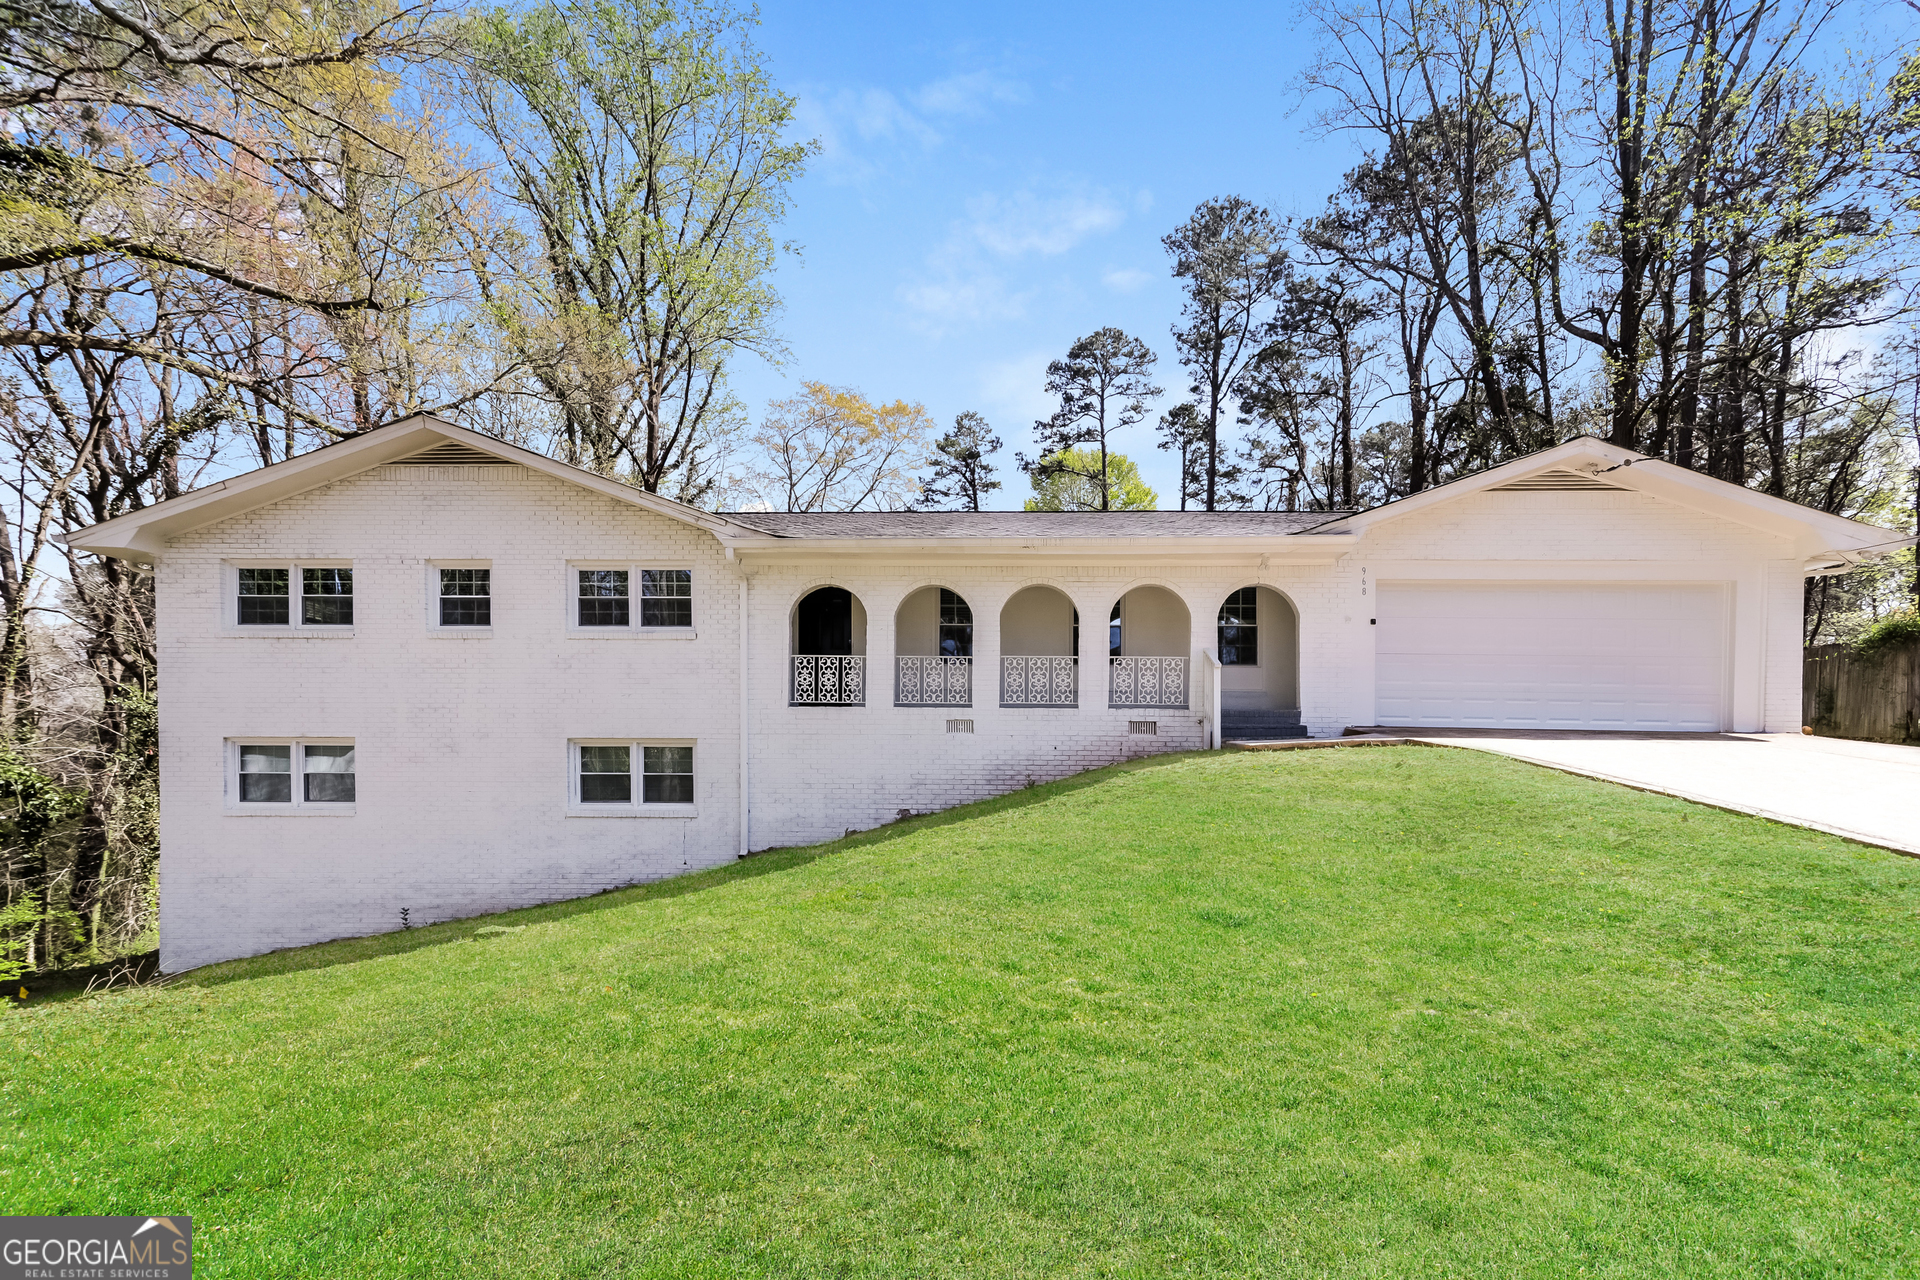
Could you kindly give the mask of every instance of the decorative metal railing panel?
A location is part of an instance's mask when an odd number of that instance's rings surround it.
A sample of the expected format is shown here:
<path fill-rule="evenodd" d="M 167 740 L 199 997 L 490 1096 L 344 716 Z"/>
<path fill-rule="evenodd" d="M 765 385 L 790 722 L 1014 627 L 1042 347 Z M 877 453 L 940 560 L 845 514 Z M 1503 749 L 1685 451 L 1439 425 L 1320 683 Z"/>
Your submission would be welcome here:
<path fill-rule="evenodd" d="M 1188 657 L 1111 657 L 1110 661 L 1109 706 L 1115 708 L 1158 708 L 1185 709 L 1188 705 Z"/>
<path fill-rule="evenodd" d="M 1001 676 L 1001 705 L 1010 707 L 1077 706 L 1077 657 L 1003 656 Z"/>
<path fill-rule="evenodd" d="M 792 666 L 791 705 L 865 705 L 865 657 L 861 655 L 795 655 L 791 657 Z"/>
<path fill-rule="evenodd" d="M 971 707 L 972 658 L 968 657 L 936 656 L 897 656 L 895 705 L 916 706 Z"/>

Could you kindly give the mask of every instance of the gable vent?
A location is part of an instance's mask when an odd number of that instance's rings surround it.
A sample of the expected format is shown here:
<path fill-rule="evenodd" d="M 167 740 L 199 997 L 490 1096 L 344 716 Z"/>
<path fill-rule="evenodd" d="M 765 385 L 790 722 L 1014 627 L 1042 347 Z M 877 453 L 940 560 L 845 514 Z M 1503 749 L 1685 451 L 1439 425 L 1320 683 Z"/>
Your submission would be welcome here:
<path fill-rule="evenodd" d="M 1601 481 L 1584 473 L 1561 469 L 1554 469 L 1534 474 L 1506 484 L 1494 487 L 1494 491 L 1623 491 L 1621 487 Z"/>
<path fill-rule="evenodd" d="M 415 454 L 395 460 L 391 465 L 513 465 L 506 460 L 454 441 L 444 441 Z"/>

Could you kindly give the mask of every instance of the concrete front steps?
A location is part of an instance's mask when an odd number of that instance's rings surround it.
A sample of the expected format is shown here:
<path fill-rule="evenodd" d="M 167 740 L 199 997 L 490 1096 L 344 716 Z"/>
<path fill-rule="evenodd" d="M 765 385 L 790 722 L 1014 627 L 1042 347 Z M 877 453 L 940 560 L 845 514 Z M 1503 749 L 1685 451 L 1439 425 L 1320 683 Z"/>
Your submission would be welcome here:
<path fill-rule="evenodd" d="M 1300 722 L 1300 713 L 1296 710 L 1245 710 L 1223 709 L 1221 718 L 1222 740 L 1267 741 L 1286 739 L 1302 739 L 1308 736 L 1307 730 Z"/>

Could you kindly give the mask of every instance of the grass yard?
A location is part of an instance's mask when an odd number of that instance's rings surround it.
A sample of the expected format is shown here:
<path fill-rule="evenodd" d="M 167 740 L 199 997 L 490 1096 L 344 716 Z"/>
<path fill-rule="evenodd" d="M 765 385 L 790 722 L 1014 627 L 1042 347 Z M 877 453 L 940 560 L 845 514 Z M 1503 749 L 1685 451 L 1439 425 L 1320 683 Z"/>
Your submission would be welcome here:
<path fill-rule="evenodd" d="M 1912 1276 L 1920 1266 L 1920 863 L 1826 837 L 1464 751 L 1409 748 L 1168 757 L 642 890 L 203 969 L 174 985 L 7 1010 L 0 1185 L 8 1213 L 191 1213 L 204 1276 Z"/>

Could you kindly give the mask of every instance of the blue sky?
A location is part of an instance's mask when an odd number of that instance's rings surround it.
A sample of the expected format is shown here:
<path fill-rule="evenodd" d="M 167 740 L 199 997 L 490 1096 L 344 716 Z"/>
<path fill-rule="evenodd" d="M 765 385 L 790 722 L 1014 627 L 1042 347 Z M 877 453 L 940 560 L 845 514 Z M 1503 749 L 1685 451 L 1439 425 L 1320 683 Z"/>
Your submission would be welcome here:
<path fill-rule="evenodd" d="M 967 408 L 986 414 L 1006 443 L 999 505 L 1017 507 L 1030 491 L 1012 467 L 1012 451 L 1030 447 L 1030 423 L 1051 408 L 1043 391 L 1044 365 L 1094 328 L 1117 324 L 1160 352 L 1159 383 L 1175 394 L 1186 386 L 1168 333 L 1181 304 L 1160 239 L 1203 199 L 1235 192 L 1287 214 L 1315 210 L 1355 156 L 1349 139 L 1319 136 L 1293 85 L 1311 50 L 1311 37 L 1282 6 L 940 5 L 776 2 L 765 7 L 758 41 L 780 86 L 799 97 L 801 130 L 824 147 L 797 189 L 786 231 L 804 250 L 778 271 L 791 362 L 778 371 L 750 361 L 737 368 L 734 386 L 754 415 L 805 377 L 858 388 L 873 398 L 920 400 L 943 426 Z M 1166 507 L 1178 504 L 1173 467 L 1145 423 L 1117 445 L 1137 460 Z"/>

